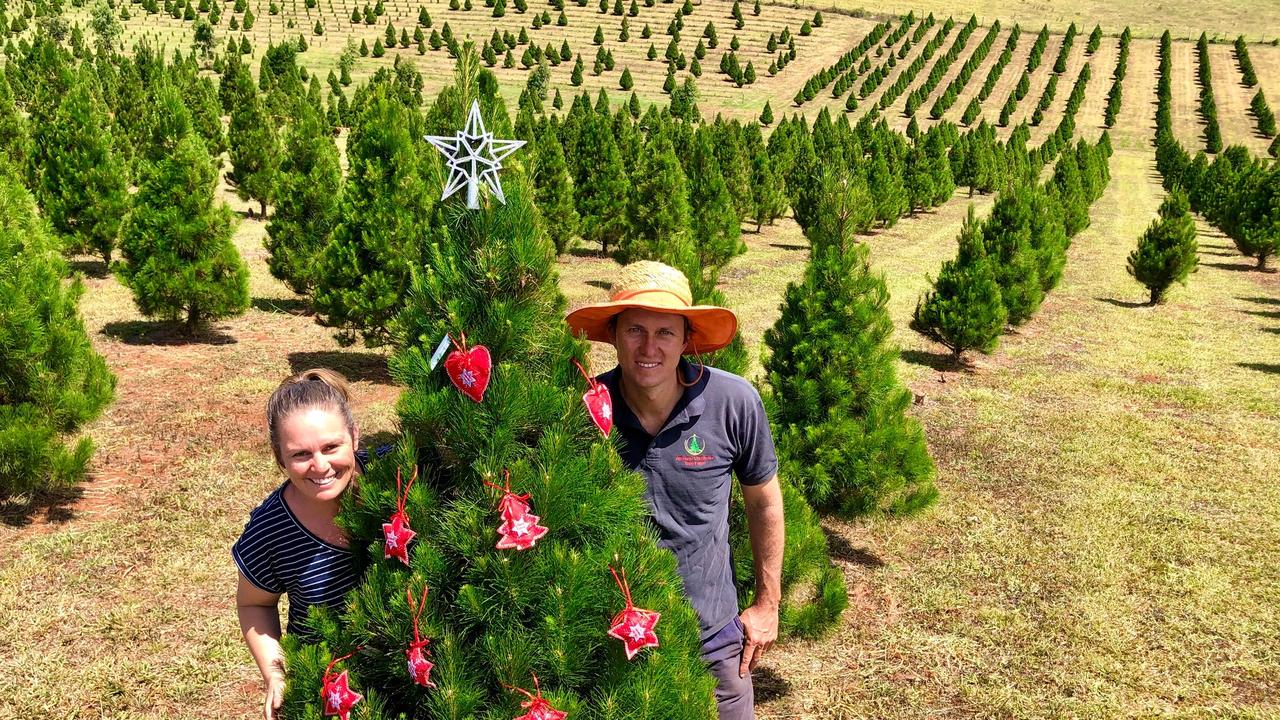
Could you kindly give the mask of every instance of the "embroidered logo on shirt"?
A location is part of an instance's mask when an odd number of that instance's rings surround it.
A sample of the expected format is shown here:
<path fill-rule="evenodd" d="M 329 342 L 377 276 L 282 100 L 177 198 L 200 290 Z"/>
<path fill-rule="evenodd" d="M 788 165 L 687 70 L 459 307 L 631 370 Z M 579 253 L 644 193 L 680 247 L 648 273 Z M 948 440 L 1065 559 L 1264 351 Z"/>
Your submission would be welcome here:
<path fill-rule="evenodd" d="M 683 443 L 685 454 L 677 455 L 675 459 L 686 468 L 699 468 L 704 466 L 714 459 L 714 456 L 705 454 L 706 448 L 705 443 L 695 434 L 691 434 Z"/>
<path fill-rule="evenodd" d="M 697 456 L 702 454 L 705 448 L 705 447 L 701 441 L 695 433 L 690 436 L 684 443 L 684 448 L 689 455 Z"/>

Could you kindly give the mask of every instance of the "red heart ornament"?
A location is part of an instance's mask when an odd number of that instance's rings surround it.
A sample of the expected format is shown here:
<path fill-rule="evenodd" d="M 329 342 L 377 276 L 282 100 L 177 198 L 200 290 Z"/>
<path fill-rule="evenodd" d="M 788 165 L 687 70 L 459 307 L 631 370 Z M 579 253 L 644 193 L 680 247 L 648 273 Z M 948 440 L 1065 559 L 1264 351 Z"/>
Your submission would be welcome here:
<path fill-rule="evenodd" d="M 605 385 L 597 383 L 581 397 L 587 408 L 593 422 L 606 438 L 609 434 L 613 424 L 613 410 L 611 396 L 608 389 Z"/>
<path fill-rule="evenodd" d="M 460 348 L 451 352 L 445 360 L 445 369 L 452 383 L 465 395 L 477 403 L 482 401 L 491 377 L 492 361 L 489 351 L 484 345 L 477 345 L 468 350 Z"/>

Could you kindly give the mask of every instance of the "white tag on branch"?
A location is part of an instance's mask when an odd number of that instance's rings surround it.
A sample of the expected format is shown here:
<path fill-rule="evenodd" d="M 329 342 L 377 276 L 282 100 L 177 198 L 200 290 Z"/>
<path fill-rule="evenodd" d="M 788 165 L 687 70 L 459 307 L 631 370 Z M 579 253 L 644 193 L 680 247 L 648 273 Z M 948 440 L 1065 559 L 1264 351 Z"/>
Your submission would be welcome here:
<path fill-rule="evenodd" d="M 438 345 L 430 359 L 429 367 L 432 371 L 437 366 L 444 355 L 451 345 L 451 337 L 447 332 Z"/>

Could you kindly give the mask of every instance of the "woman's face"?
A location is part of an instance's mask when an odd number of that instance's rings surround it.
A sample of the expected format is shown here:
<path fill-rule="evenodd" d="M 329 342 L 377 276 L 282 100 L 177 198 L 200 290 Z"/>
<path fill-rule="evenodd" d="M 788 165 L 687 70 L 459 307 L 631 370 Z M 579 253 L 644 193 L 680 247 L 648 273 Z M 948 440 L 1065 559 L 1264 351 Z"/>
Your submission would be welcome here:
<path fill-rule="evenodd" d="M 320 502 L 332 502 L 337 500 L 355 477 L 357 469 L 354 453 L 358 436 L 352 437 L 341 414 L 324 408 L 307 408 L 295 412 L 283 419 L 279 431 L 280 457 L 290 481 L 305 498 Z"/>

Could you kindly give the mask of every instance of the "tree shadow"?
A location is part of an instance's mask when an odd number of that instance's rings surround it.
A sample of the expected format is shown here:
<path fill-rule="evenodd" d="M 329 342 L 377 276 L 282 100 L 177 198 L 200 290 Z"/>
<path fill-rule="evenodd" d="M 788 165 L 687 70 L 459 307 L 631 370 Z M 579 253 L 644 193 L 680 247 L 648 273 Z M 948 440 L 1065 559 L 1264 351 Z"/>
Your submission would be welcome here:
<path fill-rule="evenodd" d="M 87 259 L 76 259 L 68 261 L 68 266 L 71 271 L 80 273 L 88 277 L 96 279 L 103 279 L 109 276 L 108 267 L 104 261 L 100 259 L 93 260 Z"/>
<path fill-rule="evenodd" d="M 1270 319 L 1280 319 L 1280 310 L 1243 310 L 1244 315 L 1245 314 Z"/>
<path fill-rule="evenodd" d="M 298 316 L 309 316 L 314 314 L 314 310 L 306 299 L 300 298 L 252 298 L 251 305 L 254 309 L 265 312 Z"/>
<path fill-rule="evenodd" d="M 1202 266 L 1206 266 L 1229 271 L 1238 272 L 1252 272 L 1257 270 L 1256 265 L 1251 263 L 1246 264 L 1230 263 L 1203 263 Z"/>
<path fill-rule="evenodd" d="M 102 333 L 130 345 L 176 346 L 181 345 L 224 345 L 238 343 L 237 338 L 210 327 L 199 328 L 194 334 L 188 334 L 185 325 L 179 321 L 151 321 L 135 320 L 111 322 L 103 326 Z"/>
<path fill-rule="evenodd" d="M 1208 256 L 1225 257 L 1237 257 L 1240 255 L 1236 252 L 1225 251 L 1207 251 L 1201 250 L 1200 254 Z"/>
<path fill-rule="evenodd" d="M 754 698 L 757 703 L 775 700 L 789 695 L 792 689 L 791 684 L 771 668 L 759 664 L 751 674 Z"/>
<path fill-rule="evenodd" d="M 949 353 L 936 353 L 920 350 L 909 349 L 900 351 L 900 357 L 906 362 L 927 367 L 940 372 L 953 371 L 963 371 L 968 369 L 963 362 L 957 363 L 953 355 Z"/>
<path fill-rule="evenodd" d="M 1273 327 L 1269 328 L 1262 328 L 1263 331 L 1268 333 L 1280 335 L 1280 327 Z"/>
<path fill-rule="evenodd" d="M 575 247 L 568 250 L 568 254 L 581 258 L 606 259 L 609 257 L 600 251 L 602 250 L 583 247 Z"/>
<path fill-rule="evenodd" d="M 1133 309 L 1131 308 L 1147 307 L 1151 306 L 1149 302 L 1142 302 L 1126 301 L 1113 298 L 1095 297 L 1095 300 L 1107 303 L 1117 307 Z"/>
<path fill-rule="evenodd" d="M 1275 374 L 1280 375 L 1280 364 L 1256 363 L 1236 363 L 1237 366 L 1269 374 Z"/>
<path fill-rule="evenodd" d="M 342 374 L 350 381 L 365 381 L 385 385 L 394 385 L 387 367 L 387 357 L 381 353 L 356 351 L 311 351 L 289 353 L 288 358 L 292 372 L 296 373 L 313 368 L 329 368 Z"/>
<path fill-rule="evenodd" d="M 780 243 L 769 243 L 770 247 L 791 251 L 808 251 L 811 247 L 806 244 Z"/>
<path fill-rule="evenodd" d="M 884 566 L 885 562 L 876 555 L 864 549 L 855 547 L 844 537 L 823 527 L 823 531 L 827 538 L 829 554 L 833 558 L 870 568 L 879 568 Z"/>
<path fill-rule="evenodd" d="M 1238 295 L 1237 299 L 1259 304 L 1272 305 L 1280 305 L 1280 298 L 1262 297 L 1239 297 Z"/>
<path fill-rule="evenodd" d="M 1210 245 L 1212 244 L 1200 244 L 1199 247 L 1202 248 L 1207 248 L 1215 250 L 1234 251 L 1237 249 L 1233 246 L 1227 245 Z"/>
<path fill-rule="evenodd" d="M 0 524 L 12 527 L 25 527 L 39 519 L 51 524 L 62 524 L 77 517 L 72 507 L 84 494 L 82 486 L 78 484 L 68 487 L 42 491 L 29 498 L 10 497 L 0 496 Z"/>
<path fill-rule="evenodd" d="M 607 291 L 611 291 L 613 284 L 607 281 L 599 280 L 588 280 L 585 284 Z"/>

